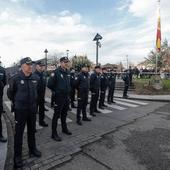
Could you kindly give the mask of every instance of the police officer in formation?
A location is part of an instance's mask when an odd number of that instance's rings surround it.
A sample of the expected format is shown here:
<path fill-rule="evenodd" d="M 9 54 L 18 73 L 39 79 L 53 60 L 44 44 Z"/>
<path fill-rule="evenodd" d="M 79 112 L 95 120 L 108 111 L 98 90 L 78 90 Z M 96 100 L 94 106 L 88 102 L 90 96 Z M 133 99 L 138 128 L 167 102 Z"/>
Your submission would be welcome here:
<path fill-rule="evenodd" d="M 100 92 L 99 107 L 101 109 L 105 109 L 103 108 L 108 106 L 104 104 L 106 92 L 108 85 L 108 80 L 107 69 L 106 68 L 102 68 L 102 73 L 100 77 Z"/>
<path fill-rule="evenodd" d="M 108 96 L 107 100 L 108 104 L 110 104 L 115 103 L 113 99 L 114 95 L 115 86 L 116 80 L 116 72 L 115 74 L 114 70 L 110 70 L 110 72 L 108 74 Z"/>
<path fill-rule="evenodd" d="M 70 92 L 71 89 L 70 84 L 70 77 L 68 69 L 69 67 L 70 62 L 68 58 L 69 57 L 63 57 L 61 58 L 60 59 L 60 66 L 52 73 L 50 78 L 49 79 L 48 84 L 47 86 L 53 91 L 55 91 L 55 100 L 54 113 L 52 121 L 52 136 L 50 137 L 56 141 L 60 141 L 62 140 L 60 136 L 58 135 L 57 130 L 58 119 L 61 118 L 62 132 L 68 135 L 72 135 L 72 134 L 68 129 L 66 121 L 67 116 L 67 112 L 69 108 Z"/>
<path fill-rule="evenodd" d="M 71 108 L 76 108 L 75 103 L 74 105 L 75 97 L 75 90 L 76 92 L 75 83 L 75 75 L 76 77 L 75 73 L 75 69 L 71 68 L 70 71 L 70 83 L 71 87 L 70 96 Z"/>
<path fill-rule="evenodd" d="M 37 149 L 36 145 L 35 136 L 36 112 L 37 112 L 37 99 L 39 91 L 38 92 L 39 86 L 39 79 L 33 74 L 32 73 L 32 62 L 31 58 L 28 57 L 24 58 L 20 61 L 21 67 L 21 71 L 20 71 L 10 79 L 9 84 L 7 91 L 8 98 L 10 99 L 13 105 L 15 118 L 15 125 L 14 146 L 14 165 L 17 169 L 23 166 L 22 155 L 22 146 L 23 136 L 25 125 L 26 123 L 27 125 L 27 132 L 28 140 L 29 156 L 32 157 L 41 157 L 41 152 Z"/>
<path fill-rule="evenodd" d="M 129 96 L 127 94 L 130 82 L 129 74 L 128 70 L 125 70 L 122 76 L 123 82 L 124 80 L 124 85 L 123 98 L 128 98 Z"/>
<path fill-rule="evenodd" d="M 3 93 L 4 87 L 6 84 L 6 76 L 5 69 L 4 68 L 0 66 L 0 142 L 7 142 L 7 139 L 3 136 L 2 131 L 2 125 L 1 116 L 4 111 L 3 110 Z"/>
<path fill-rule="evenodd" d="M 38 101 L 38 105 L 39 121 L 39 125 L 45 127 L 49 126 L 48 125 L 44 120 L 45 116 L 45 99 L 46 83 L 46 77 L 44 73 L 45 68 L 45 64 L 41 61 L 37 61 L 39 62 L 36 62 L 36 71 L 34 73 L 37 77 L 38 75 L 39 81 L 39 85 L 40 83 L 39 88 Z"/>
<path fill-rule="evenodd" d="M 80 73 L 78 75 L 75 79 L 75 85 L 78 91 L 78 99 L 77 116 L 77 123 L 78 125 L 82 125 L 81 116 L 81 112 L 83 117 L 82 120 L 85 121 L 90 121 L 92 120 L 87 117 L 86 109 L 88 102 L 89 85 L 89 78 L 88 69 L 87 65 L 83 64 Z"/>
<path fill-rule="evenodd" d="M 100 82 L 100 75 L 101 67 L 99 66 L 95 66 L 94 72 L 91 74 L 90 79 L 90 87 L 91 95 L 90 110 L 90 115 L 95 116 L 97 115 L 94 113 L 100 113 L 100 112 L 97 108 L 98 98 L 99 98 Z"/>

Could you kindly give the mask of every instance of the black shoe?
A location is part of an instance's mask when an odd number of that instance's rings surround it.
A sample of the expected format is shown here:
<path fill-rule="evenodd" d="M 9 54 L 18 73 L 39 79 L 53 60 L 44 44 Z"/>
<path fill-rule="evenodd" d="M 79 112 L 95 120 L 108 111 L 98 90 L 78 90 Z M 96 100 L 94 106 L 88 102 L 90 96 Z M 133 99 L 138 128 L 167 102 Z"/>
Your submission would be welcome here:
<path fill-rule="evenodd" d="M 99 109 L 105 110 L 104 109 L 102 106 L 99 106 Z"/>
<path fill-rule="evenodd" d="M 98 110 L 93 111 L 96 113 L 102 113 Z"/>
<path fill-rule="evenodd" d="M 67 135 L 72 135 L 72 133 L 68 130 L 63 130 L 61 131 Z"/>
<path fill-rule="evenodd" d="M 59 134 L 54 134 L 56 135 L 52 135 L 51 138 L 54 140 L 60 142 L 58 141 L 62 141 L 61 137 L 59 136 L 57 135 Z"/>
<path fill-rule="evenodd" d="M 81 120 L 86 121 L 90 121 L 92 120 L 86 117 Z"/>
<path fill-rule="evenodd" d="M 5 109 L 4 111 L 3 109 L 2 113 L 6 113 Z"/>
<path fill-rule="evenodd" d="M 77 107 L 73 105 L 73 106 L 70 107 L 72 108 L 77 108 Z"/>
<path fill-rule="evenodd" d="M 103 104 L 103 107 L 109 107 L 107 105 Z"/>
<path fill-rule="evenodd" d="M 1 135 L 0 138 L 0 142 L 5 143 L 7 142 L 7 139 L 5 138 Z"/>
<path fill-rule="evenodd" d="M 25 165 L 23 165 L 23 162 L 21 158 L 22 157 L 16 157 L 18 158 L 14 158 L 14 168 L 21 168 Z"/>
<path fill-rule="evenodd" d="M 114 101 L 112 101 L 110 102 L 115 104 L 117 102 Z"/>
<path fill-rule="evenodd" d="M 92 113 L 90 113 L 91 116 L 96 117 L 96 114 Z"/>
<path fill-rule="evenodd" d="M 125 96 L 122 97 L 126 99 L 130 96 L 127 95 Z"/>
<path fill-rule="evenodd" d="M 42 155 L 40 151 L 36 149 L 29 151 L 29 156 L 32 157 L 41 157 L 41 155 Z"/>
<path fill-rule="evenodd" d="M 50 111 L 46 108 L 44 108 L 44 111 Z"/>
<path fill-rule="evenodd" d="M 48 124 L 43 121 L 38 123 L 40 124 L 39 125 L 43 127 L 48 127 Z"/>
<path fill-rule="evenodd" d="M 81 120 L 77 121 L 77 124 L 81 126 L 82 126 L 82 122 L 80 121 Z"/>

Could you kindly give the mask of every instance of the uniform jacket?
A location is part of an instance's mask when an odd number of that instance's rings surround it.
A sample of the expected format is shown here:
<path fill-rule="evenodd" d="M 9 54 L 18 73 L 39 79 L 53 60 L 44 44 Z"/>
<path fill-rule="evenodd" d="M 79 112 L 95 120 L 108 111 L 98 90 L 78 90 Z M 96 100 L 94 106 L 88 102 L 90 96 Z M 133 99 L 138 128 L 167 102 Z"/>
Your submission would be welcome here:
<path fill-rule="evenodd" d="M 108 85 L 108 77 L 106 73 L 102 73 L 104 74 L 101 74 L 100 79 L 100 87 L 101 91 L 105 91 L 107 89 Z"/>
<path fill-rule="evenodd" d="M 6 76 L 5 69 L 4 68 L 0 66 L 0 91 L 3 91 L 3 89 L 6 84 Z"/>
<path fill-rule="evenodd" d="M 9 99 L 13 102 L 15 111 L 16 110 L 28 110 L 34 113 L 36 113 L 37 109 L 37 98 L 39 91 L 38 92 L 39 86 L 39 78 L 33 74 L 32 74 L 28 77 L 27 78 L 21 70 L 20 72 L 13 76 L 9 81 L 9 86 L 7 90 L 7 95 Z"/>
<path fill-rule="evenodd" d="M 84 90 L 88 91 L 89 89 L 89 77 L 88 73 L 80 72 L 82 73 L 79 73 L 77 77 L 74 79 L 76 79 L 75 82 L 76 88 L 79 90 Z"/>
<path fill-rule="evenodd" d="M 91 74 L 90 79 L 90 89 L 92 92 L 98 90 L 99 90 L 100 86 L 100 75 L 95 72 Z"/>
<path fill-rule="evenodd" d="M 51 76 L 48 81 L 47 87 L 53 91 L 54 91 L 56 96 L 58 96 L 69 95 L 71 87 L 70 84 L 70 75 L 68 71 L 66 70 L 64 70 L 60 67 L 58 68 L 54 71 L 55 72 L 51 74 Z"/>

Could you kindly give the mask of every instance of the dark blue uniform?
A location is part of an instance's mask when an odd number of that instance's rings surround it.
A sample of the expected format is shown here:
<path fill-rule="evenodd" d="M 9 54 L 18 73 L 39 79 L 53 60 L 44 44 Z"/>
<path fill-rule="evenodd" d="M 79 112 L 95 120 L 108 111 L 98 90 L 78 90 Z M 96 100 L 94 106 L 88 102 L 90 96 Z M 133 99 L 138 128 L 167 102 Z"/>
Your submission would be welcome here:
<path fill-rule="evenodd" d="M 45 114 L 45 108 L 44 104 L 45 102 L 45 98 L 46 82 L 46 78 L 44 72 L 40 72 L 36 70 L 34 73 L 35 75 L 39 77 L 39 88 L 38 103 L 39 119 L 39 124 L 45 126 L 43 125 L 48 125 L 44 122 Z"/>
<path fill-rule="evenodd" d="M 99 96 L 100 82 L 100 75 L 95 72 L 91 74 L 90 79 L 90 87 L 91 95 L 90 110 L 90 114 L 93 115 L 94 115 L 94 112 L 98 112 L 97 108 L 97 104 Z"/>
<path fill-rule="evenodd" d="M 62 127 L 62 131 L 67 133 L 68 131 L 66 122 L 67 112 L 69 107 L 69 103 L 70 89 L 71 89 L 70 84 L 69 72 L 68 71 L 63 69 L 60 67 L 56 69 L 49 79 L 48 84 L 47 86 L 53 91 L 55 92 L 55 100 L 54 113 L 52 121 L 52 138 L 58 137 L 57 130 L 57 123 L 59 118 L 61 118 Z"/>
<path fill-rule="evenodd" d="M 77 123 L 80 124 L 81 124 L 81 111 L 82 113 L 84 122 L 85 121 L 89 121 L 91 120 L 87 118 L 86 108 L 88 103 L 88 99 L 89 85 L 89 77 L 88 73 L 82 72 L 76 77 L 76 82 L 75 80 L 76 87 L 78 91 L 78 100 L 77 115 Z"/>
<path fill-rule="evenodd" d="M 106 92 L 106 90 L 108 86 L 108 78 L 106 73 L 102 73 L 100 77 L 100 97 L 99 104 L 99 108 L 103 108 L 101 107 L 106 106 L 104 104 Z"/>
<path fill-rule="evenodd" d="M 4 68 L 0 66 L 0 139 L 2 136 L 2 128 L 1 115 L 3 112 L 3 91 L 4 87 L 6 84 L 6 76 L 5 69 Z"/>
<path fill-rule="evenodd" d="M 115 86 L 116 80 L 116 74 L 112 73 L 109 73 L 108 76 L 108 100 L 107 98 L 108 103 L 114 103 L 113 99 L 114 95 Z"/>
<path fill-rule="evenodd" d="M 30 153 L 36 151 L 35 134 L 36 113 L 37 111 L 37 101 L 39 81 L 38 77 L 32 74 L 30 76 L 26 77 L 24 73 L 21 70 L 20 72 L 12 77 L 9 82 L 9 87 L 7 91 L 8 98 L 11 100 L 14 106 L 15 120 L 15 126 L 14 147 L 14 160 L 18 158 L 21 158 L 22 154 L 22 142 L 25 125 L 27 122 L 27 127 L 28 143 L 29 151 Z"/>
<path fill-rule="evenodd" d="M 74 108 L 75 108 L 74 102 L 75 98 L 75 73 L 71 72 L 70 73 L 70 81 L 71 89 L 70 93 L 71 107 Z"/>
<path fill-rule="evenodd" d="M 123 97 L 126 98 L 128 97 L 127 93 L 129 86 L 130 82 L 129 73 L 126 71 L 127 72 L 123 73 L 122 78 L 124 82 L 124 88 Z"/>

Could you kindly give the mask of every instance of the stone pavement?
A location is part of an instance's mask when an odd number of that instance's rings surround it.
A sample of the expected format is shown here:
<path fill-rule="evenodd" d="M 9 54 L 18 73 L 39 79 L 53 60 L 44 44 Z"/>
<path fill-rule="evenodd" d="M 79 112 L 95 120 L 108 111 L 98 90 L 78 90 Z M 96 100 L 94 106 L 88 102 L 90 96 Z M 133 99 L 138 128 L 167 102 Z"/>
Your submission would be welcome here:
<path fill-rule="evenodd" d="M 61 133 L 61 128 L 59 124 L 59 135 L 63 138 L 63 142 L 55 142 L 50 138 L 51 134 L 51 119 L 54 111 L 50 107 L 49 98 L 50 94 L 47 89 L 46 102 L 47 100 L 46 106 L 49 110 L 46 114 L 46 120 L 50 126 L 47 128 L 43 128 L 37 125 L 37 131 L 36 136 L 37 142 L 37 146 L 42 152 L 43 156 L 39 159 L 33 158 L 29 158 L 28 155 L 27 138 L 26 133 L 24 134 L 23 151 L 23 157 L 25 165 L 24 169 L 50 169 L 70 160 L 73 159 L 73 155 L 81 152 L 82 148 L 88 144 L 92 143 L 101 139 L 104 134 L 110 133 L 117 130 L 118 128 L 122 127 L 131 123 L 137 119 L 141 118 L 154 110 L 156 105 L 157 109 L 161 106 L 165 105 L 165 103 L 158 103 L 150 101 L 143 101 L 133 100 L 127 99 L 115 98 L 117 104 L 110 105 L 106 110 L 99 114 L 94 118 L 92 118 L 92 122 L 83 122 L 83 126 L 81 127 L 76 124 L 76 117 L 74 108 L 68 115 L 68 121 L 67 119 L 69 129 L 73 132 L 73 136 L 67 136 Z M 10 170 L 13 164 L 13 135 L 10 134 L 9 142 L 11 142 L 10 146 L 8 146 L 7 158 L 6 165 L 6 169 Z M 14 127 L 14 123 L 13 116 L 10 112 L 10 103 L 6 98 L 5 103 L 5 108 L 6 106 L 8 121 L 13 125 L 10 127 Z M 88 169 L 93 169 L 92 166 L 98 166 L 94 163 L 89 163 L 92 161 L 87 158 L 87 162 L 91 168 Z M 87 156 L 84 152 L 84 154 L 79 154 L 80 160 Z M 148 112 L 142 112 L 145 108 Z M 105 169 L 105 166 L 101 166 L 101 168 Z"/>

